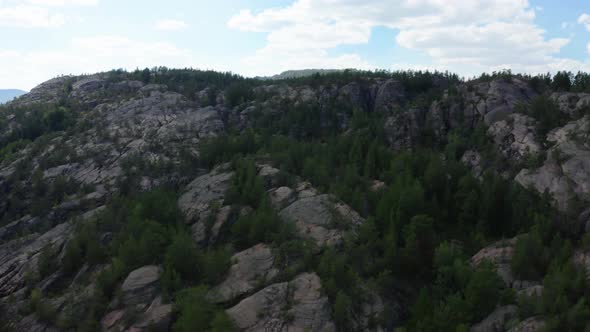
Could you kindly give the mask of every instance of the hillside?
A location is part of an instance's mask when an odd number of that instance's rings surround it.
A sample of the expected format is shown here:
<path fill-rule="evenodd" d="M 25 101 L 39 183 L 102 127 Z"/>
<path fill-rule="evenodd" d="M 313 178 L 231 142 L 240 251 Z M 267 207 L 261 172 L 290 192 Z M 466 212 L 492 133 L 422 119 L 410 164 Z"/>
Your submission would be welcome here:
<path fill-rule="evenodd" d="M 20 96 L 26 93 L 26 91 L 14 89 L 0 89 L 0 104 L 8 102 L 14 99 L 15 98 Z"/>
<path fill-rule="evenodd" d="M 0 106 L 0 331 L 567 331 L 584 331 L 590 318 L 590 186 L 590 85 L 586 73 L 564 80 L 564 74 L 531 77 L 502 72 L 465 82 L 449 73 L 345 71 L 270 81 L 244 78 L 227 73 L 160 68 L 133 72 L 116 71 L 76 77 L 59 77 L 42 84 L 7 105 Z"/>

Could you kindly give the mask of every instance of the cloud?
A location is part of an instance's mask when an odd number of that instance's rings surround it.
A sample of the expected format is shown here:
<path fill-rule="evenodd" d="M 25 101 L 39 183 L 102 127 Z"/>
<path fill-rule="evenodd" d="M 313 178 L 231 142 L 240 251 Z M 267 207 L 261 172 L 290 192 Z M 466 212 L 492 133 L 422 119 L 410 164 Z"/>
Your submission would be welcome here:
<path fill-rule="evenodd" d="M 256 13 L 246 9 L 231 17 L 227 24 L 231 28 L 247 32 L 267 32 L 267 44 L 244 62 L 261 67 L 250 69 L 264 71 L 269 63 L 279 62 L 281 69 L 294 69 L 303 60 L 310 68 L 335 63 L 370 65 L 357 54 L 347 54 L 345 62 L 342 55 L 330 55 L 333 48 L 342 45 L 357 45 L 369 43 L 372 30 L 376 27 L 386 27 L 398 31 L 395 41 L 398 45 L 430 56 L 431 63 L 418 65 L 444 69 L 457 69 L 461 72 L 478 70 L 485 71 L 508 68 L 519 71 L 526 71 L 566 63 L 557 57 L 562 47 L 569 43 L 569 38 L 546 38 L 544 30 L 534 23 L 536 8 L 530 6 L 528 0 L 499 0 L 495 1 L 479 0 L 468 1 L 460 0 L 399 0 L 394 4 L 387 0 L 298 0 L 287 6 L 267 9 Z"/>
<path fill-rule="evenodd" d="M 202 63 L 192 55 L 190 51 L 180 48 L 169 42 L 151 42 L 136 40 L 121 36 L 106 35 L 72 39 L 66 48 L 58 50 L 22 52 L 11 50 L 0 50 L 0 62 L 3 66 L 3 73 L 0 77 L 0 86 L 25 89 L 29 89 L 46 80 L 59 75 L 71 73 L 76 74 L 106 71 L 117 68 L 132 69 L 158 66 L 181 67 L 197 66 Z"/>
<path fill-rule="evenodd" d="M 0 26 L 6 26 L 26 28 L 37 28 L 58 27 L 63 25 L 66 21 L 65 15 L 59 14 L 52 14 L 47 9 L 35 6 L 19 5 L 20 6 L 1 8 L 0 6 Z"/>
<path fill-rule="evenodd" d="M 155 27 L 158 30 L 169 31 L 173 31 L 182 30 L 188 27 L 187 23 L 183 21 L 171 19 L 164 19 L 156 22 Z"/>
<path fill-rule="evenodd" d="M 27 0 L 27 3 L 34 4 L 32 5 L 49 6 L 67 6 L 71 5 L 80 6 L 94 6 L 98 4 L 100 0 Z"/>
<path fill-rule="evenodd" d="M 585 28 L 589 31 L 590 31 L 590 15 L 585 13 L 584 13 L 580 15 L 577 21 L 580 24 L 584 25 Z"/>
<path fill-rule="evenodd" d="M 98 4 L 100 0 L 33 0 L 3 1 L 0 0 L 0 26 L 4 26 L 22 28 L 53 28 L 62 26 L 69 21 L 73 21 L 80 18 L 66 16 L 62 13 L 54 11 L 54 7 L 79 6 L 93 6 Z"/>

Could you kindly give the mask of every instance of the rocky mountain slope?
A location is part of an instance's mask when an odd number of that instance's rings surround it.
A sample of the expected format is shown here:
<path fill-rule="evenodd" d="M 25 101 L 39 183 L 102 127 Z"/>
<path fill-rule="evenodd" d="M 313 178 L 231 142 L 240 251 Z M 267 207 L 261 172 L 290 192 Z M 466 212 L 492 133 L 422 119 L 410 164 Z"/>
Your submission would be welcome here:
<path fill-rule="evenodd" d="M 590 94 L 555 85 L 550 77 L 524 77 L 502 73 L 465 82 L 450 74 L 343 72 L 278 81 L 249 80 L 229 74 L 160 68 L 129 73 L 118 71 L 78 77 L 61 77 L 45 82 L 0 110 L 0 331 L 170 331 L 451 331 L 503 331 L 580 330 L 590 318 L 587 277 L 590 221 Z"/>

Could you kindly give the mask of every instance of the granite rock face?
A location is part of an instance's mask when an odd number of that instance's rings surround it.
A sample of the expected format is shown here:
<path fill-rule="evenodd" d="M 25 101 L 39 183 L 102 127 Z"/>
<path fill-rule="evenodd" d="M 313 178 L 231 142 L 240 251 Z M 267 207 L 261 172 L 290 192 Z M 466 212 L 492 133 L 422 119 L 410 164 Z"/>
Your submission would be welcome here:
<path fill-rule="evenodd" d="M 133 271 L 129 274 L 122 284 L 121 289 L 123 296 L 123 301 L 126 305 L 130 305 L 147 302 L 154 298 L 156 293 L 158 292 L 158 287 L 161 271 L 160 267 L 156 266 L 144 266 Z"/>
<path fill-rule="evenodd" d="M 502 240 L 495 243 L 482 249 L 471 258 L 471 264 L 476 267 L 485 262 L 491 263 L 495 267 L 496 271 L 505 284 L 510 287 L 514 280 L 511 269 L 510 264 L 517 238 L 507 240 Z"/>
<path fill-rule="evenodd" d="M 501 152 L 510 162 L 515 163 L 522 162 L 528 155 L 536 155 L 542 151 L 542 147 L 536 138 L 535 131 L 536 121 L 532 118 L 519 114 L 512 114 L 507 116 L 505 120 L 498 121 L 490 125 L 488 130 L 488 134 L 493 137 L 495 145 L 499 147 Z"/>
<path fill-rule="evenodd" d="M 273 284 L 252 295 L 226 311 L 241 331 L 326 331 L 337 331 L 331 317 L 331 312 L 328 300 L 321 292 L 321 285 L 319 277 L 315 274 L 305 273 L 288 282 Z"/>
<path fill-rule="evenodd" d="M 226 171 L 226 167 L 223 166 L 215 169 L 211 172 L 201 176 L 192 181 L 185 189 L 185 193 L 179 198 L 178 203 L 179 208 L 185 215 L 188 223 L 197 222 L 202 222 L 209 216 L 212 210 L 212 205 L 217 204 L 222 205 L 225 193 L 229 188 L 231 178 L 234 172 Z"/>
<path fill-rule="evenodd" d="M 230 301 L 250 292 L 260 286 L 266 284 L 274 278 L 279 272 L 274 263 L 274 257 L 272 251 L 267 245 L 260 244 L 238 253 L 232 257 L 232 265 L 225 280 L 210 291 L 210 299 L 216 303 L 221 303 Z"/>
<path fill-rule="evenodd" d="M 515 305 L 507 305 L 509 306 L 500 307 L 495 310 L 487 317 L 483 320 L 477 324 L 471 327 L 470 332 L 495 332 L 506 331 L 505 326 L 507 322 L 516 317 L 518 317 L 518 307 Z"/>
<path fill-rule="evenodd" d="M 0 245 L 0 299 L 15 293 L 26 286 L 26 282 L 30 275 L 34 276 L 39 274 L 37 261 L 44 249 L 50 246 L 58 253 L 63 249 L 72 232 L 72 227 L 67 222 L 56 226 L 44 234 L 33 234 L 1 244 Z"/>
<path fill-rule="evenodd" d="M 556 103 L 561 111 L 571 116 L 575 116 L 581 111 L 590 106 L 590 94 L 586 93 L 557 92 L 551 94 L 550 98 Z"/>
<path fill-rule="evenodd" d="M 536 169 L 523 169 L 514 179 L 525 187 L 531 187 L 542 193 L 547 190 L 553 197 L 556 207 L 563 211 L 567 210 L 574 200 L 585 202 L 590 202 L 590 147 L 588 138 L 590 137 L 590 118 L 586 116 L 578 120 L 573 121 L 548 133 L 547 140 L 553 145 L 547 152 L 547 158 L 543 165 Z"/>
<path fill-rule="evenodd" d="M 531 317 L 519 323 L 515 326 L 508 330 L 508 332 L 539 332 L 543 331 L 546 325 L 546 324 L 542 317 Z"/>
<path fill-rule="evenodd" d="M 349 230 L 356 230 L 365 220 L 348 206 L 329 195 L 319 193 L 307 183 L 302 183 L 294 190 L 296 193 L 293 202 L 281 210 L 278 215 L 285 221 L 294 223 L 300 235 L 315 242 L 320 247 L 325 245 L 330 246 L 339 245 L 343 239 L 343 235 Z"/>

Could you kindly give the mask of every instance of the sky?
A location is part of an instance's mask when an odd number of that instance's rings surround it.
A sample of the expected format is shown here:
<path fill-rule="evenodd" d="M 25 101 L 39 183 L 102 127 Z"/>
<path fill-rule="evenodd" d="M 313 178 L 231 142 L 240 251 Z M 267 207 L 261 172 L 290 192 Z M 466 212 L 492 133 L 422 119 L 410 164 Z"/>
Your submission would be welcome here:
<path fill-rule="evenodd" d="M 87 74 L 121 68 L 131 70 L 153 66 L 186 67 L 230 71 L 247 76 L 266 76 L 293 69 L 322 68 L 348 68 L 402 70 L 411 69 L 448 70 L 467 77 L 504 69 L 531 74 L 553 72 L 559 70 L 590 71 L 590 0 L 276 0 L 0 0 L 0 88 L 15 88 L 29 90 L 38 84 L 55 76 L 73 74 Z"/>

